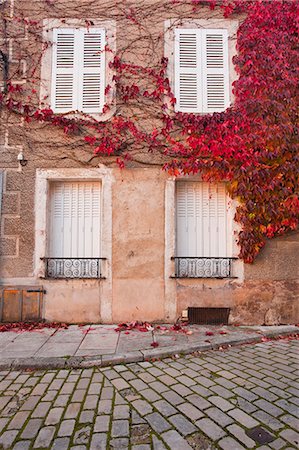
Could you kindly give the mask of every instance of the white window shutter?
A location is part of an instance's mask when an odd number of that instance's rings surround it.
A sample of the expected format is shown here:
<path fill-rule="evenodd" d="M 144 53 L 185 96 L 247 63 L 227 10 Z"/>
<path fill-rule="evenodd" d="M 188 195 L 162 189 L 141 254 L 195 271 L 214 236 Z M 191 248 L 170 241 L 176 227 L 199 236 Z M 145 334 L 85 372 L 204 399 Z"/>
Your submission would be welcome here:
<path fill-rule="evenodd" d="M 70 29 L 53 29 L 53 51 L 52 74 L 51 105 L 54 112 L 62 113 L 76 109 L 77 97 L 76 93 L 75 64 L 75 29 L 68 28 Z"/>
<path fill-rule="evenodd" d="M 105 75 L 105 31 L 102 29 L 91 29 L 89 30 L 80 30 L 80 46 L 81 50 L 80 67 L 79 71 L 80 73 L 79 96 L 78 94 L 79 102 L 78 109 L 86 113 L 101 113 L 104 105 Z"/>
<path fill-rule="evenodd" d="M 100 253 L 100 231 L 101 225 L 100 216 L 100 183 L 96 182 L 57 182 L 53 184 L 51 191 L 51 224 L 49 236 L 49 257 L 61 257 L 84 258 L 99 257 Z"/>
<path fill-rule="evenodd" d="M 228 34 L 227 30 L 217 29 L 205 29 L 201 31 L 202 53 L 202 60 L 203 64 L 202 71 L 203 87 L 202 91 L 203 103 L 203 108 L 202 112 L 206 113 L 219 112 L 224 111 L 229 105 L 229 76 L 228 53 Z"/>
<path fill-rule="evenodd" d="M 229 249 L 230 238 L 228 235 L 227 195 L 224 183 L 212 184 L 204 182 L 178 182 L 176 193 L 176 240 L 177 244 L 176 255 L 179 257 L 222 257 L 231 256 Z"/>
<path fill-rule="evenodd" d="M 201 90 L 200 63 L 200 57 L 201 51 L 200 44 L 200 40 L 198 36 L 198 30 L 180 29 L 175 29 L 175 84 L 176 110 L 183 112 L 201 112 L 201 98 L 200 94 Z"/>

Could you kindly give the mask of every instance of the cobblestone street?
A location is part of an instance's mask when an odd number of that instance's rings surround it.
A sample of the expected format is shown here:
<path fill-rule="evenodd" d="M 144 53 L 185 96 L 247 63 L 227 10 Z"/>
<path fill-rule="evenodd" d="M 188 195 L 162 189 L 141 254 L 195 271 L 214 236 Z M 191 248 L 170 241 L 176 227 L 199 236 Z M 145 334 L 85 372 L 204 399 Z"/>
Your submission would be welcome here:
<path fill-rule="evenodd" d="M 293 449 L 299 447 L 299 423 L 298 340 L 279 340 L 232 348 L 226 351 L 215 351 L 160 361 L 135 363 L 105 368 L 35 371 L 0 371 L 0 448 L 24 450 L 29 448 L 58 449 L 106 449 L 159 450 L 216 449 L 233 450 L 257 448 L 264 449 Z"/>

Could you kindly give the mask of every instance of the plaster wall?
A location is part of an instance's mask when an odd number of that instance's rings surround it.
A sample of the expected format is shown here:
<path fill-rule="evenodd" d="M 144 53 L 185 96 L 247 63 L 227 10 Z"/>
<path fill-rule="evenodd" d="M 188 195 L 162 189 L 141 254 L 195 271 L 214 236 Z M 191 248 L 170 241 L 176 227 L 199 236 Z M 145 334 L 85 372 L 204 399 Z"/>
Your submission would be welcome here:
<path fill-rule="evenodd" d="M 139 148 L 131 148 L 131 159 L 123 171 L 118 170 L 114 157 L 94 157 L 89 146 L 82 144 L 81 135 L 69 136 L 59 129 L 35 122 L 28 124 L 19 116 L 1 111 L 0 130 L 0 168 L 4 168 L 0 239 L 0 285 L 39 285 L 45 288 L 43 317 L 47 320 L 74 322 L 103 322 L 108 323 L 128 320 L 173 321 L 189 306 L 231 306 L 231 322 L 249 324 L 298 323 L 298 278 L 298 262 L 299 246 L 297 233 L 270 240 L 252 265 L 240 265 L 237 280 L 178 280 L 171 278 L 174 270 L 171 258 L 175 253 L 174 196 L 174 182 L 160 169 L 164 159 L 158 154 L 151 154 Z M 46 229 L 39 226 L 39 219 L 46 212 L 38 207 L 36 182 L 37 172 L 43 170 L 66 175 L 75 170 L 71 176 L 78 180 L 86 169 L 97 169 L 102 164 L 100 172 L 110 171 L 110 196 L 106 197 L 105 218 L 106 222 L 105 255 L 108 260 L 105 280 L 96 281 L 76 280 L 68 281 L 44 280 L 40 271 L 38 248 L 45 237 Z M 33 39 L 23 23 L 14 21 L 13 17 L 29 17 L 41 22 L 48 19 L 61 19 L 66 17 L 70 20 L 98 19 L 105 22 L 112 20 L 116 22 L 116 48 L 123 47 L 125 59 L 134 63 L 154 64 L 165 54 L 170 57 L 169 74 L 172 83 L 173 65 L 173 50 L 170 30 L 165 40 L 161 38 L 167 26 L 187 26 L 192 16 L 192 7 L 165 9 L 154 0 L 142 0 L 145 17 L 144 28 L 139 28 L 130 20 L 118 22 L 119 14 L 114 2 L 101 2 L 97 0 L 59 0 L 47 3 L 42 0 L 7 0 L 0 8 L 6 19 L 6 31 L 0 29 L 10 60 L 10 69 L 16 83 L 24 83 L 34 62 L 40 55 L 43 41 Z M 193 22 L 207 27 L 206 19 L 213 20 L 219 26 L 227 26 L 220 13 L 203 7 Z M 39 66 L 35 74 L 40 86 L 41 95 L 46 95 L 46 76 Z M 231 24 L 230 50 L 234 53 L 237 23 Z M 17 155 L 22 150 L 28 162 L 23 168 L 18 164 Z M 145 129 L 150 120 L 147 116 L 151 111 L 147 110 L 142 117 Z M 230 79 L 234 80 L 236 75 L 231 64 Z M 42 233 L 37 240 L 37 231 Z"/>

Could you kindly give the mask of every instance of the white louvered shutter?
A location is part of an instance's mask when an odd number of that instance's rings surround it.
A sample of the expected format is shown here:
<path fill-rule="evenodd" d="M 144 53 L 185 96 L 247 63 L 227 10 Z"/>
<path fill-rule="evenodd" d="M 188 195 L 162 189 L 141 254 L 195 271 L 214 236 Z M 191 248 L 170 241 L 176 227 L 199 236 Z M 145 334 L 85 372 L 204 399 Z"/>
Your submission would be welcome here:
<path fill-rule="evenodd" d="M 213 184 L 201 182 L 178 182 L 176 193 L 176 214 L 177 256 L 182 257 L 223 257 L 230 256 L 228 230 L 227 222 L 228 218 L 227 210 L 228 206 L 227 200 L 227 196 L 224 184 Z"/>
<path fill-rule="evenodd" d="M 227 30 L 201 30 L 203 73 L 203 112 L 217 112 L 224 111 L 229 105 L 229 78 L 228 55 L 228 35 Z"/>
<path fill-rule="evenodd" d="M 201 55 L 200 42 L 197 30 L 177 29 L 175 31 L 175 95 L 177 102 L 177 110 L 184 112 L 201 112 L 201 100 L 200 96 L 201 88 L 200 84 L 201 80 L 199 75 L 200 71 L 200 53 Z"/>
<path fill-rule="evenodd" d="M 209 113 L 223 111 L 229 106 L 229 77 L 228 54 L 228 35 L 227 30 L 221 29 L 175 29 L 175 96 L 177 100 L 176 111 L 195 113 Z"/>
<path fill-rule="evenodd" d="M 54 112 L 62 113 L 76 109 L 77 97 L 76 89 L 75 68 L 75 29 L 57 29 L 53 30 L 53 55 L 52 78 L 52 93 L 51 104 Z"/>
<path fill-rule="evenodd" d="M 71 257 L 75 258 L 92 257 L 100 257 L 100 183 L 96 182 L 55 182 L 52 187 L 51 194 L 50 222 L 51 222 L 49 238 L 49 257 Z"/>
<path fill-rule="evenodd" d="M 67 28 L 53 30 L 53 59 L 52 82 L 52 107 L 55 112 L 62 113 L 70 111 L 81 111 L 87 113 L 101 113 L 104 105 L 105 75 L 105 31 L 102 29 L 73 29 Z"/>
<path fill-rule="evenodd" d="M 82 91 L 79 96 L 80 102 L 77 109 L 87 113 L 94 113 L 102 111 L 104 104 L 105 74 L 105 31 L 101 29 L 92 29 L 88 31 L 81 30 L 82 50 L 83 57 L 81 61 L 81 87 Z"/>

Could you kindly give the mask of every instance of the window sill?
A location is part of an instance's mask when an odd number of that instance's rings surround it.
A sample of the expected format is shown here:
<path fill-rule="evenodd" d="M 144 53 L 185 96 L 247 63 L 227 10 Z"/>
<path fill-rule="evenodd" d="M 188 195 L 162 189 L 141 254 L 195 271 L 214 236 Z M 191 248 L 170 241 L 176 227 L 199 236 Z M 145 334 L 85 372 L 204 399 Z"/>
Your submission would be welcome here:
<path fill-rule="evenodd" d="M 185 276 L 173 275 L 175 276 L 170 276 L 171 279 L 189 279 L 187 280 L 196 279 L 207 279 L 220 280 L 224 280 L 237 279 L 240 277 L 234 276 L 221 277 L 217 276 Z"/>

